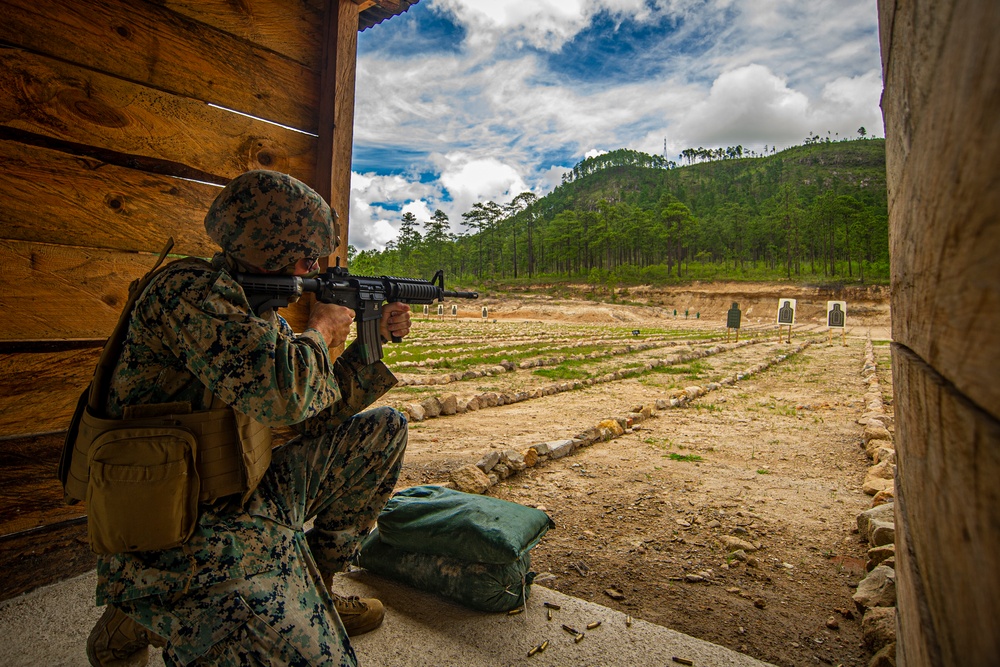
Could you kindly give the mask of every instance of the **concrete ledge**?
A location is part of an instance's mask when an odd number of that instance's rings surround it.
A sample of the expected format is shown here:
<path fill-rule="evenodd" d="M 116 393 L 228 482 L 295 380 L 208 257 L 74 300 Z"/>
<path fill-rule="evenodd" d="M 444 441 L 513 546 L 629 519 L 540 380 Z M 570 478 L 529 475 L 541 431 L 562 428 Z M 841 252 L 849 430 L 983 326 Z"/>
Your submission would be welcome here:
<path fill-rule="evenodd" d="M 672 661 L 675 656 L 698 666 L 764 667 L 768 664 L 716 645 L 637 619 L 627 626 L 625 614 L 534 585 L 525 611 L 516 615 L 479 613 L 440 598 L 361 571 L 339 576 L 335 587 L 339 593 L 379 597 L 387 608 L 386 623 L 376 631 L 352 640 L 362 667 L 400 667 L 426 665 L 449 667 L 494 667 L 523 664 L 537 667 L 570 665 L 652 667 L 687 664 Z M 93 605 L 96 573 L 89 573 L 0 603 L 0 665 L 45 665 L 49 667 L 88 667 L 84 651 L 87 635 L 103 610 Z M 586 633 L 578 644 L 562 627 L 563 623 Z M 549 644 L 545 651 L 528 658 L 527 652 L 547 639 Z M 559 605 L 549 622 L 545 602 Z M 151 667 L 164 665 L 158 651 L 149 662 Z M 587 631 L 586 625 L 600 620 L 601 626 Z"/>

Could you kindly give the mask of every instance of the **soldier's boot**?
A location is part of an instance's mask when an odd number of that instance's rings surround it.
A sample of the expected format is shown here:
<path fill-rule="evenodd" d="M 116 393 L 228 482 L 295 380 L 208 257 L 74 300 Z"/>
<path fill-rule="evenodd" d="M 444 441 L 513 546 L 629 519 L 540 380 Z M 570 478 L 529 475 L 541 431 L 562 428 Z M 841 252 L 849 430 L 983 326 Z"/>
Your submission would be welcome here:
<path fill-rule="evenodd" d="M 349 636 L 355 636 L 369 632 L 380 626 L 384 618 L 384 607 L 378 599 L 372 598 L 361 598 L 357 596 L 342 596 L 333 592 L 334 605 Z"/>
<path fill-rule="evenodd" d="M 108 605 L 89 635 L 86 646 L 87 657 L 92 667 L 142 667 L 147 664 L 149 657 L 149 646 L 163 647 L 166 643 L 162 638 L 147 630 L 113 605 Z"/>
<path fill-rule="evenodd" d="M 334 600 L 334 606 L 349 636 L 355 636 L 369 632 L 380 626 L 384 618 L 384 607 L 378 599 L 372 598 L 361 598 L 357 596 L 341 596 L 332 590 L 334 575 L 332 573 L 323 575 L 323 583 L 330 592 Z"/>

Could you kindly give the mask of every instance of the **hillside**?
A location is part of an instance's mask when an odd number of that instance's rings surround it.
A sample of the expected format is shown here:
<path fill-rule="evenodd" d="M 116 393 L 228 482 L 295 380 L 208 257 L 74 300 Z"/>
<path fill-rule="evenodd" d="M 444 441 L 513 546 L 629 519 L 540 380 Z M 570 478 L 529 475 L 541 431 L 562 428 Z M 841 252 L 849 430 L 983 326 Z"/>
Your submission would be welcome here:
<path fill-rule="evenodd" d="M 814 283 L 885 283 L 888 278 L 888 242 L 884 139 L 832 142 L 814 141 L 765 156 L 741 157 L 742 148 L 686 151 L 692 164 L 681 166 L 661 158 L 622 148 L 578 163 L 554 191 L 540 198 L 525 192 L 509 204 L 478 203 L 462 217 L 470 233 L 451 237 L 441 233 L 444 214 L 439 211 L 424 238 L 416 229 L 415 219 L 404 225 L 397 243 L 382 253 L 368 252 L 355 256 L 365 270 L 427 273 L 427 262 L 445 263 L 447 272 L 460 280 L 518 282 L 585 280 L 593 285 L 662 284 L 701 280 L 778 280 Z"/>

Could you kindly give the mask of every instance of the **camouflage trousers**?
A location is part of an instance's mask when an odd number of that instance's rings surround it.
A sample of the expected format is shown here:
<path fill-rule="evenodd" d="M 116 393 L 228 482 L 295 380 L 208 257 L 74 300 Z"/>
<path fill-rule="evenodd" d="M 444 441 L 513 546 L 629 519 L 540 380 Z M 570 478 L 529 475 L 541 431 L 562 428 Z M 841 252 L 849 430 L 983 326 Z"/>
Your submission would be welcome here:
<path fill-rule="evenodd" d="M 257 544 L 274 565 L 260 573 L 168 595 L 154 595 L 120 603 L 119 607 L 141 624 L 168 641 L 163 656 L 166 665 L 273 666 L 356 666 L 356 657 L 321 576 L 344 570 L 394 489 L 402 463 L 407 437 L 406 417 L 391 408 L 377 408 L 357 414 L 325 436 L 317 438 L 297 438 L 274 450 L 272 461 L 264 477 L 245 507 L 234 513 L 218 510 L 218 530 L 244 532 L 243 544 Z M 307 531 L 304 526 L 311 519 L 314 525 Z"/>

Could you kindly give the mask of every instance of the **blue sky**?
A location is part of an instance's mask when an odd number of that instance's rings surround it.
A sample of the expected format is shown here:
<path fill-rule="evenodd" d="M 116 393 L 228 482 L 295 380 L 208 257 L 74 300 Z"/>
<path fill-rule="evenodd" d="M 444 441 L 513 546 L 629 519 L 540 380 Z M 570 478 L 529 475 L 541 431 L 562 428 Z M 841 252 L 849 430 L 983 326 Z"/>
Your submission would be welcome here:
<path fill-rule="evenodd" d="M 528 189 L 541 197 L 558 184 L 563 173 L 585 157 L 623 147 L 663 155 L 676 161 L 683 148 L 742 145 L 747 149 L 800 144 L 811 133 L 852 138 L 863 125 L 871 136 L 884 136 L 879 105 L 881 75 L 875 0 L 422 0 L 407 12 L 360 34 L 349 242 L 360 249 L 380 248 L 394 238 L 404 211 L 425 222 L 438 207 L 448 214 L 454 232 L 461 232 L 461 214 L 478 201 L 504 203 Z"/>

